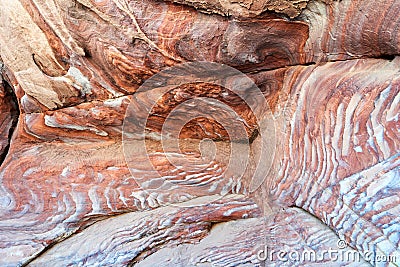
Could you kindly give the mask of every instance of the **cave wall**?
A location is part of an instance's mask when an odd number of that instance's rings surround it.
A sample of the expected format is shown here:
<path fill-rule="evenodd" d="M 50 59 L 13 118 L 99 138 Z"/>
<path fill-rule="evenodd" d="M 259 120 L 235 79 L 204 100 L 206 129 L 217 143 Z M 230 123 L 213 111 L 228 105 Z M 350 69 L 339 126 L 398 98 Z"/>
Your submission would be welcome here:
<path fill-rule="evenodd" d="M 368 1 L 354 0 L 332 1 L 216 1 L 34 0 L 0 0 L 0 156 L 0 265 L 5 266 L 156 266 L 195 266 L 208 263 L 212 266 L 307 266 L 324 263 L 330 266 L 359 266 L 399 264 L 400 145 L 399 141 L 400 59 L 400 1 Z M 347 245 L 340 250 L 363 255 L 358 262 L 342 260 L 333 261 L 327 255 L 317 260 L 285 262 L 272 258 L 263 263 L 257 256 L 260 249 L 299 251 L 310 249 L 319 252 L 335 248 L 342 241 Z M 377 256 L 392 256 L 391 262 L 376 262 Z"/>

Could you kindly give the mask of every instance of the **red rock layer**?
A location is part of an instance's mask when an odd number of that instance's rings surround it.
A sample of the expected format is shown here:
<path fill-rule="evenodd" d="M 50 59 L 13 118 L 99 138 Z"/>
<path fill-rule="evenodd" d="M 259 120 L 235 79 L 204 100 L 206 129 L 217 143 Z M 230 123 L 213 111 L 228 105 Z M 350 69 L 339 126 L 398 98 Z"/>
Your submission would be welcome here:
<path fill-rule="evenodd" d="M 118 1 L 104 1 L 98 4 L 82 0 L 77 3 L 73 1 L 48 2 L 44 1 L 16 1 L 4 8 L 2 12 L 5 19 L 2 23 L 2 50 L 3 60 L 14 74 L 15 78 L 22 90 L 19 94 L 22 110 L 28 113 L 72 105 L 86 101 L 108 99 L 135 92 L 140 84 L 157 72 L 169 66 L 188 61 L 214 61 L 230 65 L 242 70 L 251 71 L 267 68 L 272 68 L 305 63 L 303 49 L 308 36 L 308 26 L 300 22 L 290 22 L 284 19 L 268 15 L 256 20 L 233 20 L 214 15 L 210 16 L 200 13 L 189 7 L 151 1 L 139 2 L 132 1 L 128 4 Z M 20 53 L 14 56 L 9 49 L 15 42 Z M 18 27 L 23 18 L 26 29 Z M 18 10 L 18 15 L 11 10 Z M 209 49 L 203 49 L 206 44 Z"/>
<path fill-rule="evenodd" d="M 254 114 L 256 103 L 253 99 L 258 95 L 263 94 L 267 99 L 268 106 L 274 111 L 278 93 L 282 86 L 285 69 L 275 71 L 262 72 L 248 76 L 259 85 L 260 92 L 253 92 L 252 88 L 244 89 L 241 96 L 226 88 L 209 83 L 202 82 L 186 84 L 168 91 L 154 102 L 152 95 L 158 92 L 156 88 L 148 92 L 140 92 L 132 96 L 124 96 L 103 101 L 93 101 L 52 111 L 48 111 L 22 114 L 20 121 L 24 129 L 20 134 L 26 138 L 26 142 L 41 141 L 53 141 L 68 142 L 72 140 L 90 141 L 111 140 L 120 140 L 123 128 L 124 117 L 140 118 L 147 123 L 145 128 L 135 122 L 125 123 L 126 131 L 137 134 L 142 134 L 142 129 L 159 134 L 164 130 L 176 138 L 194 138 L 198 139 L 207 138 L 226 141 L 247 138 L 255 134 L 258 119 Z M 164 128 L 166 119 L 175 121 L 170 127 Z M 197 108 L 193 110 L 193 105 L 186 104 L 192 100 Z M 245 135 L 234 128 L 245 129 Z M 212 105 L 218 102 L 223 106 Z M 127 115 L 128 104 L 131 109 Z M 237 89 L 233 84 L 228 87 Z M 236 77 L 231 77 L 232 81 L 236 81 Z M 228 129 L 232 130 L 229 136 Z M 235 116 L 230 115 L 235 111 Z M 248 105 L 252 103 L 252 108 Z M 202 101 L 198 101 L 201 97 Z"/>
<path fill-rule="evenodd" d="M 226 64 L 247 72 L 329 60 L 338 60 L 362 57 L 377 57 L 399 54 L 398 21 L 392 18 L 400 9 L 398 1 L 384 2 L 344 1 L 328 4 L 312 2 L 294 22 L 275 15 L 267 14 L 253 18 L 226 18 L 216 15 L 206 15 L 186 6 L 148 0 L 137 2 L 110 1 L 94 2 L 89 0 L 71 1 L 25 1 L 15 1 L 2 10 L 2 54 L 3 60 L 15 76 L 15 86 L 20 88 L 18 93 L 23 111 L 30 113 L 40 110 L 54 109 L 96 99 L 103 100 L 133 93 L 145 80 L 166 67 L 188 61 L 212 61 Z M 379 21 L 375 21 L 376 14 L 386 14 Z M 11 48 L 20 52 L 13 56 Z M 26 28 L 18 27 L 23 22 Z"/>
<path fill-rule="evenodd" d="M 353 58 L 368 57 L 386 57 L 390 58 L 394 55 L 400 55 L 400 42 L 399 19 L 397 14 L 400 12 L 400 2 L 396 0 L 384 1 L 385 0 L 373 1 L 354 0 L 352 1 L 334 1 L 328 5 L 315 1 L 310 3 L 299 19 L 310 24 L 310 35 L 305 50 L 308 56 L 307 59 L 315 62 L 322 61 L 344 60 Z"/>
<path fill-rule="evenodd" d="M 208 195 L 220 196 L 229 193 L 246 193 L 254 186 L 256 198 L 266 211 L 295 205 L 316 216 L 361 253 L 396 255 L 400 249 L 399 224 L 399 91 L 399 22 L 400 1 L 336 1 L 329 4 L 314 1 L 294 20 L 271 13 L 230 17 L 202 13 L 188 6 L 159 1 L 83 0 L 51 1 L 37 0 L 5 1 L 0 1 L 0 37 L 1 73 L 15 92 L 21 111 L 8 155 L 0 167 L 0 263 L 6 266 L 27 263 L 45 249 L 97 221 L 124 212 L 130 212 L 136 227 L 118 240 L 119 226 L 104 239 L 114 254 L 135 229 L 142 231 L 145 237 L 134 240 L 129 250 L 122 251 L 121 262 L 144 259 L 150 253 L 155 253 L 147 259 L 150 264 L 157 255 L 165 253 L 160 246 L 170 239 L 171 248 L 183 234 L 184 242 L 197 241 L 207 235 L 211 223 L 241 218 L 255 207 L 248 203 L 225 203 L 190 210 L 158 207 Z M 160 88 L 138 93 L 138 88 L 153 75 L 169 67 L 191 61 L 211 61 L 225 64 L 243 71 L 260 87 L 262 95 L 237 85 L 255 103 L 266 100 L 274 114 L 263 114 L 263 122 L 274 122 L 274 131 L 255 121 L 256 114 L 226 87 L 195 81 L 171 90 L 155 101 L 151 98 Z M 184 107 L 169 131 L 182 130 L 164 143 L 159 140 L 161 131 L 173 109 L 191 99 L 207 98 L 197 110 L 209 115 L 207 108 L 219 101 L 231 107 L 239 116 L 237 127 L 245 129 L 246 137 L 254 141 L 249 149 L 240 134 L 230 136 L 222 123 L 212 116 L 187 121 L 187 113 L 196 108 Z M 293 248 L 308 245 L 318 250 L 325 248 L 320 238 L 314 245 L 313 238 L 321 228 L 313 223 L 310 231 L 302 226 L 311 220 L 306 216 L 282 212 L 270 217 L 272 223 L 263 228 L 277 248 L 284 245 L 275 238 L 291 232 L 292 226 L 306 242 L 299 244 L 300 237 L 283 239 Z M 257 233 L 240 234 L 227 242 L 237 242 L 238 246 L 221 245 L 219 256 L 199 258 L 221 263 L 253 263 L 254 250 L 245 245 L 243 260 L 231 257 L 243 244 L 257 240 Z M 13 109 L 7 86 L 0 86 L 0 133 L 2 145 L 8 142 Z M 133 107 L 133 121 L 128 125 L 134 138 L 125 151 L 122 147 L 121 135 L 128 103 Z M 74 260 L 79 261 L 92 257 L 107 263 L 113 259 L 99 253 L 103 247 L 88 248 Z M 250 149 L 248 166 L 236 161 L 232 169 L 228 169 L 233 145 L 239 147 L 238 156 Z M 175 220 L 169 229 L 158 229 L 158 222 L 139 222 L 141 214 Z M 64 243 L 48 252 L 57 264 L 67 264 L 61 256 L 75 253 L 65 250 Z M 149 119 L 144 129 L 134 121 L 148 115 Z M 262 171 L 253 177 L 256 160 L 261 160 Z M 199 143 L 201 138 L 210 138 L 217 142 L 206 141 L 204 151 Z M 193 219 L 187 224 L 178 224 L 179 216 Z M 96 225 L 82 236 L 91 237 L 98 229 Z M 212 247 L 205 238 L 200 251 Z M 146 141 L 146 155 L 141 152 L 142 140 Z M 383 57 L 387 59 L 355 59 L 361 57 Z M 234 217 L 226 209 L 239 211 Z M 213 1 L 204 1 L 206 8 Z M 280 224 L 284 217 L 290 222 Z M 143 243 L 148 244 L 135 252 Z"/>

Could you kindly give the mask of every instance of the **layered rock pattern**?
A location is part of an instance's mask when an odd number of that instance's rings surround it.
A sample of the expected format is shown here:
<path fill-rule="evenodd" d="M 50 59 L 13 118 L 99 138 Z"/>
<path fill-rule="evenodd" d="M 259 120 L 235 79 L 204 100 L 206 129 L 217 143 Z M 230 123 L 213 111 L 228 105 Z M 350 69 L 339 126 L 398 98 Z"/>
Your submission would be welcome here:
<path fill-rule="evenodd" d="M 0 77 L 0 111 L 1 109 L 0 118 L 0 157 L 2 162 L 6 155 L 9 148 L 9 140 L 10 138 L 18 118 L 18 109 L 13 93 L 12 89 L 8 83 Z"/>
<path fill-rule="evenodd" d="M 326 264 L 330 266 L 398 265 L 400 260 L 399 209 L 400 204 L 399 137 L 400 64 L 399 1 L 288 1 L 220 1 L 28 0 L 12 1 L 0 0 L 0 110 L 0 152 L 3 157 L 0 168 L 0 262 L 2 266 L 110 266 L 180 266 L 210 265 L 215 266 L 307 266 Z M 212 83 L 213 69 L 200 81 L 191 76 L 172 76 L 171 90 L 154 100 L 159 88 L 141 92 L 142 84 L 168 68 L 195 61 L 210 61 L 240 70 L 259 87 L 259 91 L 246 87 L 234 73 L 226 79 L 225 87 Z M 342 251 L 361 254 L 360 261 L 333 261 L 327 256 L 317 260 L 287 262 L 272 258 L 263 263 L 256 255 L 265 247 L 282 251 L 301 251 L 307 248 L 317 252 L 336 248 L 339 239 L 348 244 Z M 249 152 L 248 163 L 229 169 L 232 151 Z M 269 112 L 249 109 L 249 100 L 269 103 Z M 381 262 L 374 260 L 379 256 L 392 256 L 391 261 Z M 174 79 L 193 81 L 173 87 Z M 245 100 L 229 88 L 240 90 L 246 96 Z M 145 155 L 137 152 L 144 144 L 147 150 Z M 126 136 L 130 137 L 129 150 L 123 140 Z M 264 127 L 259 118 L 274 126 Z M 238 117 L 234 121 L 228 116 L 233 112 Z M 146 118 L 145 126 L 135 121 Z M 164 129 L 168 134 L 166 140 L 162 139 Z M 203 116 L 188 116 L 194 111 Z M 226 122 L 233 122 L 231 132 Z M 253 170 L 261 166 L 261 173 Z"/>
<path fill-rule="evenodd" d="M 390 62 L 382 60 L 356 60 L 349 62 L 329 63 L 305 72 L 301 66 L 290 73 L 296 80 L 292 84 L 301 84 L 301 87 L 293 86 L 283 117 L 289 119 L 285 124 L 287 136 L 283 144 L 277 146 L 285 149 L 276 163 L 277 168 L 271 173 L 274 178 L 268 194 L 274 201 L 287 205 L 295 205 L 309 211 L 335 230 L 341 236 L 361 252 L 371 251 L 377 254 L 384 253 L 397 256 L 399 252 L 398 224 L 399 200 L 399 126 L 398 121 L 399 107 L 399 74 L 400 62 L 397 58 Z"/>

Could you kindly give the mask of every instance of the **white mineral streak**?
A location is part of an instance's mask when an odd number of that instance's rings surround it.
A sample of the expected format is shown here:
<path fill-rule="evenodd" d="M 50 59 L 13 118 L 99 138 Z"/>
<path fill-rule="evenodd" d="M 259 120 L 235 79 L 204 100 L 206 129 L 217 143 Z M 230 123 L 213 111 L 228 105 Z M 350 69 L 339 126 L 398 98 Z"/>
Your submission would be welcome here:
<path fill-rule="evenodd" d="M 351 243 L 362 253 L 372 251 L 374 257 L 383 253 L 387 255 L 397 255 L 399 236 L 394 233 L 399 229 L 382 223 L 389 220 L 391 225 L 398 225 L 400 209 L 395 203 L 400 200 L 396 193 L 399 187 L 399 155 L 395 148 L 389 145 L 398 142 L 399 136 L 398 126 L 387 127 L 393 120 L 393 112 L 398 109 L 398 90 L 399 74 L 393 70 L 399 69 L 399 61 L 386 62 L 377 60 L 364 70 L 365 61 L 356 61 L 351 64 L 329 63 L 314 70 L 314 75 L 322 77 L 334 85 L 315 95 L 315 100 L 309 92 L 309 105 L 305 104 L 303 91 L 310 92 L 309 87 L 319 88 L 318 86 L 304 82 L 300 88 L 292 89 L 293 101 L 300 106 L 292 113 L 290 122 L 291 130 L 287 137 L 288 143 L 283 159 L 290 159 L 289 162 L 281 164 L 285 168 L 278 173 L 276 187 L 271 190 L 279 200 L 295 196 L 295 204 L 311 212 L 320 218 L 341 236 L 351 232 Z M 345 72 L 349 76 L 335 77 L 334 73 L 328 74 L 329 64 L 337 65 L 336 70 Z M 347 86 L 343 86 L 349 79 L 352 83 L 352 86 L 363 88 L 364 92 L 346 91 Z M 394 201 L 392 205 L 375 204 L 384 199 L 390 199 Z M 352 159 L 358 154 L 367 155 L 367 158 Z M 325 119 L 318 125 L 312 125 L 321 117 Z M 319 109 L 318 117 L 311 112 L 312 109 Z M 323 84 L 311 75 L 309 80 Z M 379 229 L 384 229 L 384 235 L 378 235 Z M 366 88 L 361 87 L 363 84 L 371 84 Z M 304 122 L 303 116 L 307 117 L 307 123 Z M 314 131 L 317 126 L 320 133 Z M 387 70 L 382 76 L 382 70 Z"/>
<path fill-rule="evenodd" d="M 65 44 L 77 54 L 83 56 L 85 55 L 83 48 L 81 48 L 71 36 L 66 27 L 61 16 L 56 4 L 53 0 L 48 1 L 40 0 L 33 0 L 40 13 L 42 14 L 46 22 L 53 30 L 56 34 L 62 41 Z"/>
<path fill-rule="evenodd" d="M 61 124 L 57 122 L 56 118 L 53 117 L 48 115 L 45 115 L 44 117 L 45 121 L 45 125 L 50 126 L 48 127 L 61 128 L 70 129 L 79 131 L 83 131 L 88 130 L 100 136 L 108 136 L 108 133 L 97 128 L 93 126 L 84 126 L 76 124 Z"/>

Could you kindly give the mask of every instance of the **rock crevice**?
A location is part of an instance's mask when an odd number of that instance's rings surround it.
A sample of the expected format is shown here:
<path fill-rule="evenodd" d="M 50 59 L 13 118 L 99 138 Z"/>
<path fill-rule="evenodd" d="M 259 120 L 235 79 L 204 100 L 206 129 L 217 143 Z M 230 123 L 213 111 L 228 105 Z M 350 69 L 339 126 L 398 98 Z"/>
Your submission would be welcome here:
<path fill-rule="evenodd" d="M 19 114 L 18 101 L 12 88 L 8 82 L 4 80 L 0 70 L 0 167 L 9 152 L 9 150 L 12 138 L 18 122 Z M 2 64 L 0 61 L 0 65 Z"/>

